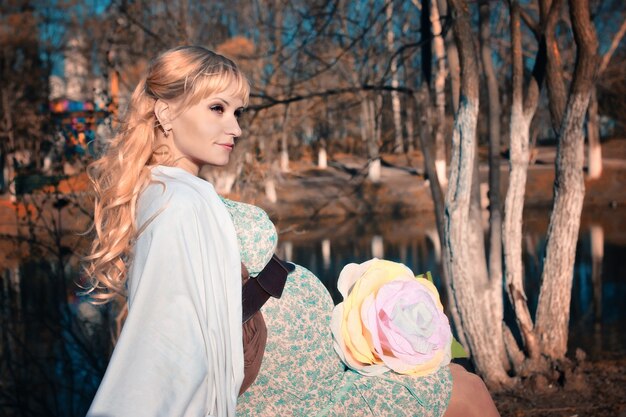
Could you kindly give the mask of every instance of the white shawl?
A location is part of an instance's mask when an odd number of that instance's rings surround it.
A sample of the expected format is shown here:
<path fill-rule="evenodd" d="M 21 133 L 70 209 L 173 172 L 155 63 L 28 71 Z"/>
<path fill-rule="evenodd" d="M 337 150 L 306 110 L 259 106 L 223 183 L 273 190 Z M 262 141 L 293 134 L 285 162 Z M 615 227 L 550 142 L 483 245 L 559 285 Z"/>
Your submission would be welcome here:
<path fill-rule="evenodd" d="M 153 416 L 234 417 L 238 392 L 243 379 L 243 365 L 240 254 L 231 217 L 211 184 L 179 168 L 158 166 L 152 169 L 153 178 L 165 184 L 151 183 L 142 193 L 138 201 L 137 222 L 139 227 L 156 214 L 154 218 L 140 234 L 136 242 L 128 281 L 129 313 L 99 389 L 87 415 L 91 417 Z"/>

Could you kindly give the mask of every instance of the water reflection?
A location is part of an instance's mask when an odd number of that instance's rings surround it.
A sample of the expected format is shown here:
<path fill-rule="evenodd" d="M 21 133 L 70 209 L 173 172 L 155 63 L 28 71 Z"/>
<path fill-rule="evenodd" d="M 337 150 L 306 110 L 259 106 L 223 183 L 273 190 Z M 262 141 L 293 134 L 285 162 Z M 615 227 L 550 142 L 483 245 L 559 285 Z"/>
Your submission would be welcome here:
<path fill-rule="evenodd" d="M 395 220 L 391 221 L 362 218 L 343 221 L 338 225 L 331 221 L 307 225 L 279 224 L 277 229 L 290 231 L 280 235 L 277 251 L 279 255 L 306 267 L 315 273 L 326 286 L 337 303 L 342 298 L 336 289 L 336 280 L 343 266 L 351 262 L 362 262 L 373 257 L 383 258 L 404 263 L 410 266 L 416 271 L 438 271 L 440 257 L 439 244 L 433 218 L 426 216 L 416 222 L 415 219 Z"/>
<path fill-rule="evenodd" d="M 106 366 L 110 352 L 110 341 L 106 313 L 75 296 L 74 275 L 68 276 L 66 267 L 55 262 L 31 259 L 5 270 L 1 277 L 0 294 L 1 315 L 0 322 L 0 414 L 10 416 L 83 416 L 95 392 Z"/>
<path fill-rule="evenodd" d="M 280 235 L 278 252 L 288 259 L 305 266 L 317 275 L 329 290 L 335 302 L 342 301 L 336 289 L 336 280 L 344 265 L 351 262 L 362 262 L 374 257 L 378 257 L 405 263 L 416 273 L 432 271 L 445 304 L 445 293 L 439 280 L 441 260 L 440 247 L 433 219 L 417 218 L 400 220 L 357 218 L 343 222 L 339 227 L 332 222 L 307 225 L 278 224 L 279 230 L 288 230 Z M 626 351 L 626 336 L 622 334 L 620 327 L 626 324 L 626 307 L 622 302 L 626 295 L 626 234 L 620 226 L 626 219 L 626 210 L 618 211 L 587 211 L 583 216 L 577 250 L 571 303 L 570 348 L 580 347 L 593 356 L 597 357 L 608 352 L 618 353 Z M 524 251 L 525 285 L 531 313 L 536 311 L 546 245 L 546 234 L 549 217 L 547 210 L 529 210 L 525 213 L 523 245 Z M 506 319 L 513 322 L 512 311 L 505 311 Z"/>
<path fill-rule="evenodd" d="M 330 239 L 327 239 L 327 238 L 322 240 L 322 250 L 323 268 L 325 272 L 329 269 L 330 265 L 331 252 Z"/>
<path fill-rule="evenodd" d="M 594 321 L 597 327 L 601 325 L 602 309 L 602 265 L 604 257 L 604 232 L 602 226 L 597 224 L 592 224 L 590 227 L 591 253 L 592 261 L 592 276 L 591 280 L 593 288 Z"/>
<path fill-rule="evenodd" d="M 382 236 L 378 235 L 372 237 L 371 242 L 371 249 L 372 257 L 383 259 L 384 257 L 384 251 L 383 240 Z"/>

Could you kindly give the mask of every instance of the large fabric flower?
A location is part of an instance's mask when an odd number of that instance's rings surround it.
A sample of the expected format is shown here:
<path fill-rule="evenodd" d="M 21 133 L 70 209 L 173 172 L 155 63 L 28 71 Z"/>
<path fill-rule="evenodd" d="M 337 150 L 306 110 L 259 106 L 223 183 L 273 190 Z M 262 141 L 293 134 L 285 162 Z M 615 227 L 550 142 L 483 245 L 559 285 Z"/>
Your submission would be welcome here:
<path fill-rule="evenodd" d="M 398 373 L 416 376 L 421 376 L 433 373 L 450 362 L 452 337 L 450 326 L 435 286 L 427 279 L 414 276 L 413 272 L 404 265 L 386 260 L 373 259 L 361 264 L 349 264 L 342 270 L 338 282 L 338 288 L 345 300 L 334 308 L 331 323 L 335 349 L 345 364 L 352 369 L 364 375 L 379 375 L 392 370 Z"/>

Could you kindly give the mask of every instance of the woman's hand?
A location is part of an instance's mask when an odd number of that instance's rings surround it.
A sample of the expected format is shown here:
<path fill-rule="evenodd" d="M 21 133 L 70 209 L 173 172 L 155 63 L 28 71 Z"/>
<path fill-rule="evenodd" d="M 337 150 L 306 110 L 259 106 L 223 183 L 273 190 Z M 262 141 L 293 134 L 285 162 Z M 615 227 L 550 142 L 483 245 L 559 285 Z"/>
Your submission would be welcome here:
<path fill-rule="evenodd" d="M 499 417 L 500 415 L 482 379 L 478 376 L 465 370 L 461 365 L 450 363 L 449 365 L 453 380 L 452 393 L 449 405 L 443 417 Z"/>

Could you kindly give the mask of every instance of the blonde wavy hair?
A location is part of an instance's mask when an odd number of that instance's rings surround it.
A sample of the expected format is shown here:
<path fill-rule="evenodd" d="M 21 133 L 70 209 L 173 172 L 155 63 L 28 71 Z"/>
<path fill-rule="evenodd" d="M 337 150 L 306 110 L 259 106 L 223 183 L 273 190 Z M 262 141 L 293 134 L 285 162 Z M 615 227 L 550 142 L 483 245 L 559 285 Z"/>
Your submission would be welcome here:
<path fill-rule="evenodd" d="M 203 47 L 195 46 L 183 46 L 166 51 L 151 62 L 145 75 L 135 89 L 117 134 L 108 143 L 103 156 L 89 165 L 87 172 L 92 183 L 95 196 L 94 220 L 92 226 L 95 236 L 84 266 L 89 281 L 85 291 L 95 303 L 105 303 L 125 295 L 125 286 L 127 275 L 127 265 L 131 258 L 133 243 L 138 234 L 135 216 L 138 196 L 151 180 L 150 167 L 154 165 L 174 165 L 168 151 L 163 149 L 159 139 L 163 135 L 154 112 L 157 99 L 176 104 L 177 111 L 181 112 L 208 96 L 222 92 L 235 86 L 239 97 L 247 106 L 250 89 L 249 82 L 232 61 Z"/>

